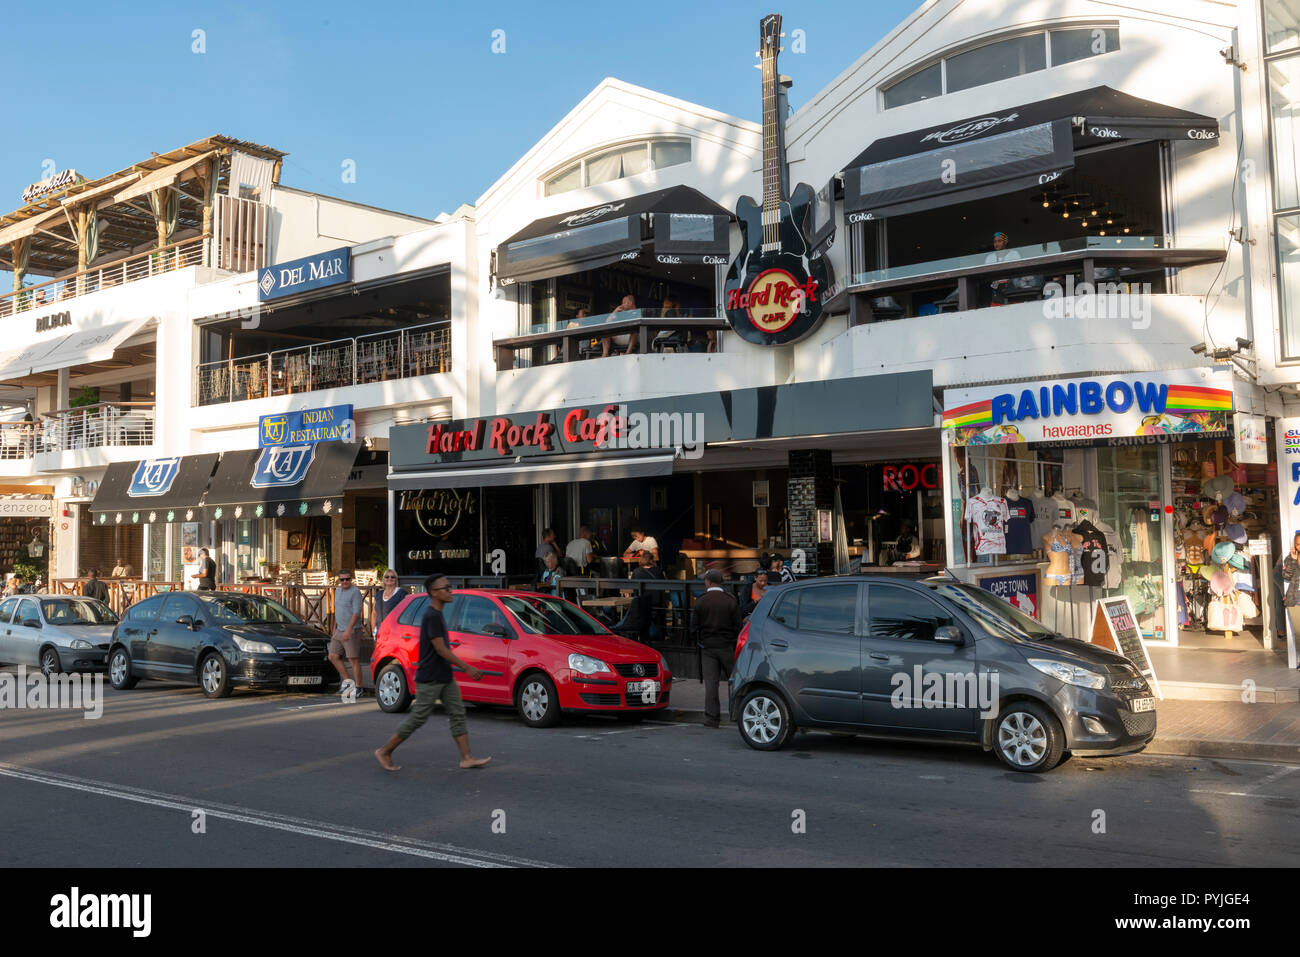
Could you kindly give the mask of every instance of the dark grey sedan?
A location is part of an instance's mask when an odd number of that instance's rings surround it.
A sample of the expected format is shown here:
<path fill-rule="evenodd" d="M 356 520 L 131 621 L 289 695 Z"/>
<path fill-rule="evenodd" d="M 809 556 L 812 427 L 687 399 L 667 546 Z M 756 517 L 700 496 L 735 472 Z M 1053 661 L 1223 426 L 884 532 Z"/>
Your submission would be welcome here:
<path fill-rule="evenodd" d="M 101 671 L 105 669 L 108 646 L 118 618 L 102 601 L 78 596 L 46 594 L 10 597 L 0 602 L 0 662 L 39 667 L 46 676 L 66 672 Z"/>
<path fill-rule="evenodd" d="M 1141 752 L 1156 734 L 1156 700 L 1144 677 L 1122 655 L 1094 645 L 1062 637 L 985 590 L 950 579 L 900 581 L 882 576 L 849 576 L 801 582 L 769 589 L 741 633 L 731 685 L 731 715 L 747 745 L 765 751 L 783 747 L 797 730 L 827 729 L 898 738 L 966 741 L 994 751 L 1007 766 L 1018 771 L 1047 771 L 1066 755 L 1109 756 Z"/>

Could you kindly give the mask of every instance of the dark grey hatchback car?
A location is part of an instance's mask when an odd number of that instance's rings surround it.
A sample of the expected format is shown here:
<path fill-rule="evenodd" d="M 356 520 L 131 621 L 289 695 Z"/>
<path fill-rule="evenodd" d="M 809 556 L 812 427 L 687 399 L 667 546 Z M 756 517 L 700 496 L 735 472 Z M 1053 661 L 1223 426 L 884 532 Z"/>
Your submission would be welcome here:
<path fill-rule="evenodd" d="M 1115 756 L 1142 751 L 1156 734 L 1155 698 L 1142 675 L 1122 656 L 1101 647 L 1059 636 L 988 591 L 949 578 L 912 581 L 866 575 L 810 580 L 769 589 L 741 632 L 731 684 L 731 715 L 747 745 L 760 750 L 779 750 L 797 730 L 841 730 L 876 736 L 979 743 L 1017 771 L 1040 772 L 1054 768 L 1066 753 L 1081 756 Z"/>

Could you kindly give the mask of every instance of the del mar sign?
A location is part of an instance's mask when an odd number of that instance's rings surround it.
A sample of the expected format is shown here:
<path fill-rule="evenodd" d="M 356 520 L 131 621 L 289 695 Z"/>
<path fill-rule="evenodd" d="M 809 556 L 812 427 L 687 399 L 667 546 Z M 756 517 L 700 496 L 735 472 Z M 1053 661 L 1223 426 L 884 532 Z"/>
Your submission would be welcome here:
<path fill-rule="evenodd" d="M 258 281 L 259 301 L 265 301 L 350 281 L 351 277 L 350 247 L 343 247 L 288 262 L 276 264 L 262 269 Z"/>

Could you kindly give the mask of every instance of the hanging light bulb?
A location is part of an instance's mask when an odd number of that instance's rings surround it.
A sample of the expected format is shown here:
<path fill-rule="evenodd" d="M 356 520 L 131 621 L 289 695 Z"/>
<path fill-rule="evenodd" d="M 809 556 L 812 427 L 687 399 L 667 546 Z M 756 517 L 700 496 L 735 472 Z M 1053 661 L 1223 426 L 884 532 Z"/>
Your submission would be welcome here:
<path fill-rule="evenodd" d="M 1098 214 L 1096 209 L 1095 208 L 1091 210 L 1091 216 L 1096 217 Z"/>
<path fill-rule="evenodd" d="M 1101 236 L 1105 236 L 1106 235 L 1106 231 L 1104 229 L 1099 231 Z"/>
<path fill-rule="evenodd" d="M 1069 218 L 1069 211 L 1067 210 L 1062 213 L 1063 218 Z"/>
<path fill-rule="evenodd" d="M 1123 232 L 1127 234 L 1128 233 L 1130 232 L 1130 228 L 1126 226 L 1123 228 Z"/>
<path fill-rule="evenodd" d="M 1083 220 L 1080 225 L 1085 228 L 1089 225 L 1088 224 L 1087 220 Z"/>

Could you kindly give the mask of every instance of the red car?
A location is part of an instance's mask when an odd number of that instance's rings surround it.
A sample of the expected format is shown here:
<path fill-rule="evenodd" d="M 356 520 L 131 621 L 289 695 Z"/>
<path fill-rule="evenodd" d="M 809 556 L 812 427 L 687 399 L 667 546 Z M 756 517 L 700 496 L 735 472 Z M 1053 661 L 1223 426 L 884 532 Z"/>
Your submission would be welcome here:
<path fill-rule="evenodd" d="M 664 657 L 650 647 L 618 635 L 571 602 L 551 595 L 508 590 L 470 589 L 458 591 L 444 610 L 450 644 L 461 659 L 483 672 L 482 681 L 465 680 L 458 668 L 453 672 L 465 701 L 514 706 L 525 723 L 536 728 L 555 725 L 564 711 L 612 714 L 625 720 L 635 720 L 668 706 L 672 677 Z M 414 696 L 420 622 L 430 597 L 424 593 L 409 596 L 381 623 L 372 659 L 372 673 L 377 701 L 384 712 L 407 711 Z"/>

